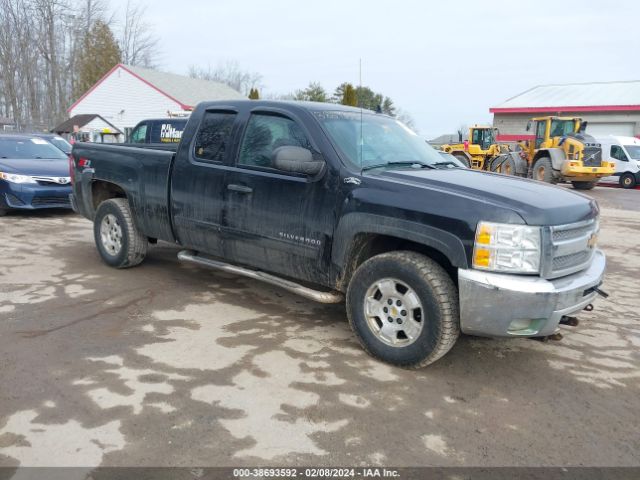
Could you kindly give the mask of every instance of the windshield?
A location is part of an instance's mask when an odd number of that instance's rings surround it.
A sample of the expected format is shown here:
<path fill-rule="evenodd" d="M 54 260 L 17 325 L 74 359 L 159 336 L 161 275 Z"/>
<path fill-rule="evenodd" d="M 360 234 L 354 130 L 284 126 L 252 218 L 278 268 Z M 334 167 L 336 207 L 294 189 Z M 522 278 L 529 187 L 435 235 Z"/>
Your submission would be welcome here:
<path fill-rule="evenodd" d="M 573 120 L 552 120 L 551 122 L 550 137 L 562 137 L 574 132 L 575 124 Z"/>
<path fill-rule="evenodd" d="M 45 140 L 38 138 L 6 138 L 0 138 L 0 158 L 15 159 L 67 159 L 67 156 L 60 150 Z"/>
<path fill-rule="evenodd" d="M 390 117 L 378 114 L 351 112 L 327 111 L 319 111 L 314 113 L 345 160 L 352 166 L 359 169 L 375 166 L 385 166 L 399 162 L 416 163 L 432 165 L 443 160 L 441 156 L 423 139 L 400 122 Z"/>
<path fill-rule="evenodd" d="M 63 152 L 67 154 L 71 153 L 72 149 L 72 145 L 63 138 L 61 137 L 56 136 L 48 139 L 50 143 L 54 145 Z"/>
<path fill-rule="evenodd" d="M 630 158 L 634 160 L 640 160 L 640 145 L 626 145 L 624 146 Z"/>

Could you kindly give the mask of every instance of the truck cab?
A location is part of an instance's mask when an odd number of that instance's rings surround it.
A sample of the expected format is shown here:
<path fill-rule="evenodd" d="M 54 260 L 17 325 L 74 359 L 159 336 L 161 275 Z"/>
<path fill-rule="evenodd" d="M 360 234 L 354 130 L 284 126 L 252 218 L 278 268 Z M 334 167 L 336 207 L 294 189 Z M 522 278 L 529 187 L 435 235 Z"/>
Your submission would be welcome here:
<path fill-rule="evenodd" d="M 126 142 L 136 144 L 179 144 L 182 134 L 187 123 L 187 118 L 166 118 L 164 119 L 149 119 L 139 122 L 132 130 Z"/>

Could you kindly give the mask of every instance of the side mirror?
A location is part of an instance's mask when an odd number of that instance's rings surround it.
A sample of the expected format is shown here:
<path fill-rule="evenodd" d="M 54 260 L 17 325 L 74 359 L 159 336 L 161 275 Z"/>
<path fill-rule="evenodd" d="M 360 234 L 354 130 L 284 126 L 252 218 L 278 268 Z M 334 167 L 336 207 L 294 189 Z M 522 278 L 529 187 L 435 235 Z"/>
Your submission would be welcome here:
<path fill-rule="evenodd" d="M 295 146 L 283 146 L 275 149 L 272 154 L 272 164 L 276 169 L 289 172 L 304 174 L 311 176 L 318 175 L 326 163 L 322 160 L 314 160 L 311 150 Z"/>
<path fill-rule="evenodd" d="M 530 119 L 527 123 L 526 127 L 526 131 L 530 131 L 532 125 L 532 121 Z"/>

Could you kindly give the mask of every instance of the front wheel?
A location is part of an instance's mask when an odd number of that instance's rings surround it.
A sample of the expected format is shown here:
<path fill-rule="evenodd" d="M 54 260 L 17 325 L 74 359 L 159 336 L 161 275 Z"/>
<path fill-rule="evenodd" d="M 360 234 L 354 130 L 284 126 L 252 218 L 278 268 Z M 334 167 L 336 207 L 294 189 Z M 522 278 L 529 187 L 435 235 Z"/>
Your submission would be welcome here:
<path fill-rule="evenodd" d="M 438 360 L 452 348 L 459 335 L 458 292 L 452 280 L 442 267 L 426 256 L 412 252 L 396 251 L 375 256 L 363 263 L 355 272 L 347 290 L 347 313 L 351 327 L 365 350 L 373 356 L 394 365 L 414 368 L 423 367 Z"/>
<path fill-rule="evenodd" d="M 97 210 L 94 221 L 94 237 L 97 248 L 103 261 L 110 266 L 117 268 L 125 268 L 137 265 L 143 261 L 146 255 L 148 244 L 148 240 L 138 229 L 134 223 L 128 201 L 123 198 L 114 198 L 105 201 L 100 204 Z"/>
<path fill-rule="evenodd" d="M 589 190 L 593 189 L 596 185 L 598 181 L 585 181 L 587 182 L 571 181 L 572 185 L 574 189 L 579 190 Z"/>
<path fill-rule="evenodd" d="M 630 189 L 635 188 L 636 184 L 637 184 L 635 175 L 631 173 L 624 173 L 620 178 L 619 182 L 621 187 L 626 189 Z"/>
<path fill-rule="evenodd" d="M 532 173 L 533 179 L 544 182 L 554 184 L 558 181 L 553 172 L 551 160 L 549 157 L 540 157 L 534 164 Z"/>

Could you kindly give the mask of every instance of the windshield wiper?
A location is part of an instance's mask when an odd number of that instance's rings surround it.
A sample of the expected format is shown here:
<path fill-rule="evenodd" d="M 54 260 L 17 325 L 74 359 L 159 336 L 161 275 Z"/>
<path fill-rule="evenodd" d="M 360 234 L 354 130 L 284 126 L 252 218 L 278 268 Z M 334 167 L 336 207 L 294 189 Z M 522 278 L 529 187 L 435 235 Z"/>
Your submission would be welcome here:
<path fill-rule="evenodd" d="M 440 166 L 445 166 L 449 165 L 453 167 L 454 168 L 461 168 L 459 165 L 451 161 L 439 161 L 441 162 L 436 162 L 433 164 L 435 167 Z"/>
<path fill-rule="evenodd" d="M 429 168 L 434 169 L 435 167 L 431 164 L 427 164 L 414 161 L 396 161 L 392 162 L 388 162 L 379 164 L 370 165 L 362 167 L 361 171 L 371 170 L 369 169 L 381 168 L 389 166 L 410 166 L 414 168 Z"/>

